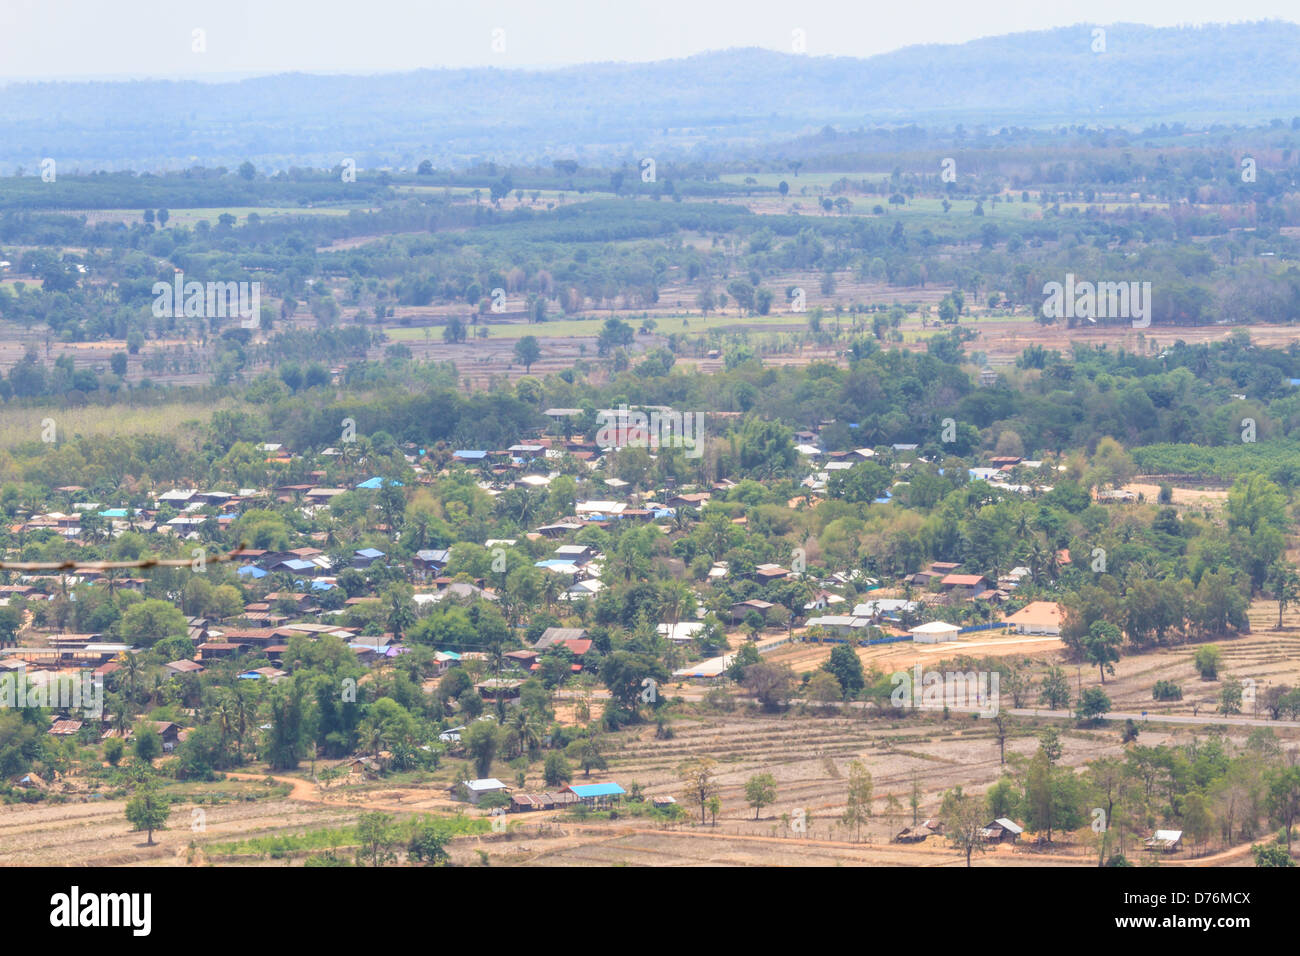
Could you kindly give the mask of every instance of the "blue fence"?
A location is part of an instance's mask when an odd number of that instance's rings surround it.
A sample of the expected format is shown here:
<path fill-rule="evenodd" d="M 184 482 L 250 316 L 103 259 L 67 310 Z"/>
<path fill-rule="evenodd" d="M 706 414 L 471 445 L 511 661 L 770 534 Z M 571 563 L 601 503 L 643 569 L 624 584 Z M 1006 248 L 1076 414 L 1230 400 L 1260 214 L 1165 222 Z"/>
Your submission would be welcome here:
<path fill-rule="evenodd" d="M 995 629 L 1001 629 L 1010 626 L 1003 622 L 993 622 L 984 624 L 974 625 L 962 628 L 957 632 L 960 634 Z"/>
<path fill-rule="evenodd" d="M 889 636 L 872 640 L 858 642 L 858 646 L 872 646 L 907 641 L 912 641 L 911 635 L 902 635 L 900 636 Z M 851 643 L 850 639 L 846 638 L 829 636 L 816 640 L 803 639 L 809 643 L 829 643 L 844 644 Z"/>

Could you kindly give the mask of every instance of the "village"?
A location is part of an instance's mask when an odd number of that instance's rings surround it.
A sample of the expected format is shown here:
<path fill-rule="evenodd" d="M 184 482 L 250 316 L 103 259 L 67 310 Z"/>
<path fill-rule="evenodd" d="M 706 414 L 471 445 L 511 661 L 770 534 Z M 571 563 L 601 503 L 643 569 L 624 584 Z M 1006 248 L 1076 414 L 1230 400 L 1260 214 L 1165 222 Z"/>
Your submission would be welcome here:
<path fill-rule="evenodd" d="M 125 748 L 160 771 L 202 779 L 263 754 L 273 777 L 310 756 L 313 803 L 391 806 L 392 786 L 427 781 L 397 798 L 406 809 L 477 815 L 495 836 L 537 819 L 552 841 L 554 820 L 647 819 L 671 832 L 722 807 L 717 795 L 729 787 L 759 809 L 777 799 L 770 773 L 726 784 L 711 755 L 692 747 L 674 767 L 619 756 L 638 740 L 645 713 L 658 722 L 655 738 L 673 739 L 672 727 L 743 709 L 821 725 L 833 714 L 912 716 L 909 722 L 996 721 L 1000 748 L 1034 741 L 1024 684 L 1037 672 L 1046 688 L 1068 656 L 1060 635 L 1067 611 L 1050 586 L 1090 552 L 1034 547 L 1031 564 L 926 561 L 919 570 L 889 574 L 866 562 L 835 563 L 797 546 L 780 562 L 737 551 L 750 519 L 725 505 L 753 481 L 649 483 L 646 468 L 680 437 L 646 428 L 649 413 L 622 408 L 595 412 L 613 425 L 594 442 L 573 433 L 581 409 L 547 408 L 548 423 L 501 450 L 394 447 L 382 474 L 346 443 L 317 452 L 273 442 L 254 446 L 266 469 L 300 479 L 261 487 L 169 487 L 99 500 L 76 484 L 54 488 L 54 508 L 19 515 L 8 530 L 15 541 L 56 539 L 121 558 L 125 542 L 139 554 L 176 554 L 175 560 L 75 561 L 44 567 L 6 558 L 0 597 L 9 631 L 0 669 L 46 708 L 48 738 L 69 742 L 63 753 L 98 753 L 114 766 Z M 1001 453 L 973 466 L 913 443 L 827 452 L 817 428 L 791 435 L 796 491 L 782 507 L 805 516 L 870 472 L 870 506 L 889 506 L 924 469 L 930 478 L 957 464 L 971 487 L 1031 501 L 1053 491 L 1040 477 L 1067 466 Z M 286 743 L 276 693 L 320 655 L 338 655 L 342 705 L 417 694 L 429 695 L 399 722 L 335 718 L 345 733 Z M 543 502 L 542 519 L 507 536 L 457 542 L 431 529 L 412 536 L 413 510 L 424 488 L 465 490 L 491 506 L 521 494 Z M 953 842 L 938 804 L 924 820 L 925 790 L 917 775 L 893 773 L 912 790 L 912 823 L 897 809 L 903 787 L 888 795 L 889 810 L 862 811 L 872 840 L 899 846 L 1017 847 L 1026 827 L 1008 815 L 989 815 L 966 842 Z M 83 799 L 101 787 L 64 756 L 12 775 L 9 784 L 22 801 Z M 124 614 L 103 631 L 68 627 L 104 598 L 123 601 Z M 1135 836 L 1141 848 L 1186 856 L 1181 830 L 1157 826 Z M 1132 705 L 1144 717 L 1196 715 L 1202 703 L 1180 698 Z M 809 810 L 798 805 L 765 838 L 808 839 Z M 1046 724 L 1074 721 L 1071 693 L 1044 690 Z M 220 724 L 220 747 L 210 739 L 213 707 L 249 709 L 245 726 Z M 670 569 L 663 593 L 637 595 L 635 583 L 656 564 Z M 706 526 L 725 546 L 672 563 Z M 1122 509 L 1145 501 L 1142 493 L 1097 489 L 1095 502 Z M 69 703 L 50 691 L 77 679 L 99 691 Z M 834 748 L 801 755 L 841 776 Z M 363 547 L 340 544 L 346 514 Z M 889 697 L 903 677 L 917 702 Z M 945 676 L 950 686 L 930 696 L 928 680 Z M 634 776 L 588 776 L 619 765 Z M 1004 727 L 1014 709 L 1023 725 L 1014 733 Z M 611 584 L 622 600 L 601 606 Z"/>

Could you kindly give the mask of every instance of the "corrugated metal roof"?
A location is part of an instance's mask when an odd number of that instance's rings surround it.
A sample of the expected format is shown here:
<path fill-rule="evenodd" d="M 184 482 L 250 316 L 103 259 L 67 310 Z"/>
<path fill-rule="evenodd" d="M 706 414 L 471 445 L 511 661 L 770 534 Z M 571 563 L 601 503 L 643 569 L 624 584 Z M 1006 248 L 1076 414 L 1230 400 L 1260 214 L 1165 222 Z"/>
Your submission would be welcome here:
<path fill-rule="evenodd" d="M 581 798 L 620 795 L 627 793 L 618 783 L 607 782 L 605 783 L 571 785 L 570 790 Z"/>

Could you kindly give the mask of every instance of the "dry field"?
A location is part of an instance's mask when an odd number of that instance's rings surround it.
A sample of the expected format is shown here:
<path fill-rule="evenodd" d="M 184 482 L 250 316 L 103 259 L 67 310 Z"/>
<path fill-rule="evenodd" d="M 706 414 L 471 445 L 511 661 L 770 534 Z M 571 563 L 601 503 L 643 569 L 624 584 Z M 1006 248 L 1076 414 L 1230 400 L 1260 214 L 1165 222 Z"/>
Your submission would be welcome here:
<path fill-rule="evenodd" d="M 93 800 L 60 804 L 15 805 L 0 807 L 0 860 L 6 865 L 75 865 L 82 866 L 179 865 L 185 863 L 190 841 L 198 845 L 295 832 L 310 828 L 343 826 L 353 821 L 358 813 L 284 799 L 263 799 L 200 807 L 180 803 L 173 808 L 168 830 L 154 832 L 155 846 L 147 847 L 144 833 L 132 832 L 124 814 L 125 800 Z M 195 809 L 202 809 L 202 818 L 194 814 Z M 203 830 L 193 829 L 201 820 Z"/>

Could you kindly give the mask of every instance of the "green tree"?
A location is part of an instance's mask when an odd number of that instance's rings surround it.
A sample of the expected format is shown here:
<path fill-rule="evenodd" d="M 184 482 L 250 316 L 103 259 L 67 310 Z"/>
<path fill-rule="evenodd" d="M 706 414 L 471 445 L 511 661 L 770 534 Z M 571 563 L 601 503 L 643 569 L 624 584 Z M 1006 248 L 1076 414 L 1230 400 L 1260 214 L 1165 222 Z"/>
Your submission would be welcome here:
<path fill-rule="evenodd" d="M 682 778 L 688 797 L 689 802 L 699 807 L 701 815 L 701 824 L 705 823 L 705 814 L 711 798 L 716 796 L 718 786 L 714 773 L 717 761 L 708 757 L 699 757 L 683 761 L 677 768 L 678 775 Z"/>
<path fill-rule="evenodd" d="M 358 865 L 365 865 L 367 861 L 373 868 L 396 860 L 395 848 L 399 841 L 399 832 L 391 815 L 380 812 L 363 813 L 355 824 L 356 838 L 359 844 L 356 856 Z"/>
<path fill-rule="evenodd" d="M 592 732 L 588 732 L 570 745 L 570 754 L 578 763 L 583 772 L 584 777 L 589 777 L 591 769 L 603 770 L 608 767 L 607 761 L 603 754 L 599 736 Z"/>
<path fill-rule="evenodd" d="M 861 661 L 853 647 L 843 644 L 834 646 L 827 662 L 823 665 L 823 669 L 835 676 L 847 699 L 855 697 L 865 688 L 866 683 Z"/>
<path fill-rule="evenodd" d="M 1099 688 L 1089 688 L 1084 690 L 1078 701 L 1076 715 L 1079 721 L 1087 723 L 1098 722 L 1110 710 L 1111 704 L 1110 698 Z"/>
<path fill-rule="evenodd" d="M 745 690 L 756 698 L 765 710 L 774 711 L 782 707 L 789 699 L 797 682 L 795 675 L 789 664 L 783 663 L 779 664 L 768 661 L 762 661 L 746 668 L 742 684 Z"/>
<path fill-rule="evenodd" d="M 23 615 L 21 609 L 11 604 L 0 608 L 0 648 L 10 645 L 16 646 L 18 633 L 21 629 L 23 624 Z"/>
<path fill-rule="evenodd" d="M 983 801 L 973 795 L 966 795 L 959 786 L 944 793 L 939 816 L 944 825 L 944 835 L 949 842 L 965 855 L 968 869 L 971 864 L 971 857 L 974 852 L 985 852 L 985 843 L 981 832 L 987 822 Z"/>
<path fill-rule="evenodd" d="M 539 360 L 541 353 L 540 345 L 536 336 L 528 335 L 522 337 L 516 341 L 513 352 L 515 360 L 524 365 L 526 374 L 530 373 L 531 365 Z"/>
<path fill-rule="evenodd" d="M 135 758 L 145 763 L 149 763 L 161 755 L 163 751 L 161 735 L 151 721 L 142 721 L 133 730 L 133 751 Z"/>
<path fill-rule="evenodd" d="M 745 792 L 747 804 L 755 809 L 755 820 L 759 819 L 759 813 L 764 806 L 770 805 L 776 801 L 775 779 L 770 773 L 752 775 L 745 784 Z"/>
<path fill-rule="evenodd" d="M 1088 634 L 1082 641 L 1082 650 L 1087 661 L 1098 666 L 1102 685 L 1104 685 L 1106 672 L 1114 674 L 1114 663 L 1120 659 L 1119 648 L 1123 641 L 1122 632 L 1115 625 L 1105 621 L 1096 621 L 1091 624 Z"/>
<path fill-rule="evenodd" d="M 156 599 L 147 599 L 128 607 L 115 626 L 118 634 L 125 642 L 143 644 L 149 646 L 166 637 L 188 635 L 188 625 L 184 614 L 169 602 Z"/>
<path fill-rule="evenodd" d="M 428 817 L 422 817 L 413 824 L 407 851 L 408 858 L 423 862 L 427 865 L 441 865 L 447 863 L 450 858 L 445 848 L 448 838 L 444 828 L 438 820 Z"/>
<path fill-rule="evenodd" d="M 600 679 L 610 691 L 612 702 L 627 716 L 634 717 L 638 714 L 640 705 L 643 701 L 659 704 L 658 692 L 648 693 L 669 680 L 670 674 L 658 659 L 651 655 L 619 650 L 606 656 L 600 666 Z"/>
<path fill-rule="evenodd" d="M 1278 602 L 1278 616 L 1277 629 L 1281 629 L 1283 625 L 1283 616 L 1286 608 L 1300 599 L 1300 577 L 1294 569 L 1282 562 L 1276 562 L 1271 568 L 1269 578 L 1269 586 L 1275 598 Z"/>
<path fill-rule="evenodd" d="M 1268 789 L 1266 798 L 1268 811 L 1274 820 L 1282 825 L 1286 839 L 1286 850 L 1289 855 L 1292 847 L 1292 834 L 1297 816 L 1300 816 L 1300 766 L 1291 766 L 1271 771 L 1267 778 Z"/>
<path fill-rule="evenodd" d="M 487 777 L 491 771 L 491 766 L 500 748 L 503 736 L 500 728 L 493 720 L 483 719 L 472 722 L 462 733 L 462 742 L 469 757 L 473 760 L 477 777 L 481 779 Z"/>
<path fill-rule="evenodd" d="M 1211 644 L 1202 646 L 1196 650 L 1193 660 L 1194 666 L 1203 680 L 1213 680 L 1217 679 L 1219 667 L 1222 661 L 1222 656 L 1219 646 Z"/>
<path fill-rule="evenodd" d="M 1068 705 L 1070 698 L 1069 683 L 1064 671 L 1059 667 L 1051 667 L 1040 681 L 1040 701 L 1047 704 L 1049 708 L 1055 710 L 1064 708 Z"/>
<path fill-rule="evenodd" d="M 849 785 L 845 808 L 840 821 L 855 832 L 855 840 L 860 840 L 861 827 L 872 817 L 873 780 L 865 765 L 859 760 L 853 760 L 849 767 Z"/>
<path fill-rule="evenodd" d="M 153 785 L 149 783 L 129 800 L 125 809 L 125 814 L 134 832 L 147 831 L 147 845 L 153 846 L 154 842 L 152 837 L 153 831 L 166 829 L 166 822 L 171 812 L 170 802 L 161 797 Z"/>
<path fill-rule="evenodd" d="M 543 776 L 546 787 L 560 787 L 572 780 L 572 771 L 564 755 L 559 752 L 552 752 L 547 755 L 544 763 Z"/>
<path fill-rule="evenodd" d="M 1256 867 L 1292 867 L 1296 865 L 1290 854 L 1290 850 L 1279 845 L 1266 846 L 1260 845 L 1251 845 Z"/>

